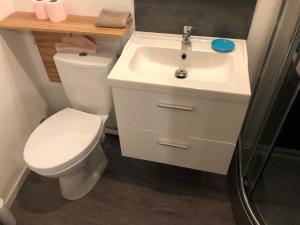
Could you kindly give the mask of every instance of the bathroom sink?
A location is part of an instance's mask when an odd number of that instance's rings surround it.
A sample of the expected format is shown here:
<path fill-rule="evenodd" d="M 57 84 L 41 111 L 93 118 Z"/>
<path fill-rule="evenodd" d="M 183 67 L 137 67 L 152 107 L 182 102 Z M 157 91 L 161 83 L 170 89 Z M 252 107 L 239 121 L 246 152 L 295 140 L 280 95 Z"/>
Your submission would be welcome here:
<path fill-rule="evenodd" d="M 212 52 L 194 51 L 183 51 L 176 49 L 165 48 L 149 47 L 140 47 L 135 53 L 129 64 L 130 69 L 137 75 L 164 76 L 169 79 L 174 79 L 174 72 L 180 67 L 185 68 L 188 74 L 187 79 L 196 82 L 206 81 L 209 82 L 228 82 L 231 78 L 233 70 L 233 60 L 231 55 L 223 55 Z M 186 53 L 186 59 L 182 61 L 181 55 Z"/>
<path fill-rule="evenodd" d="M 248 68 L 248 62 L 246 46 L 246 41 L 234 39 L 235 47 L 235 51 L 228 53 L 219 53 L 211 49 L 211 41 L 215 38 L 192 36 L 192 44 L 182 50 L 181 35 L 153 33 L 145 32 L 134 32 L 124 48 L 121 56 L 108 77 L 108 82 L 110 86 L 115 87 L 128 88 L 191 96 L 204 97 L 242 102 L 248 102 L 251 94 L 249 81 Z M 183 69 L 187 75 L 180 78 L 176 77 L 175 72 L 179 69 Z"/>

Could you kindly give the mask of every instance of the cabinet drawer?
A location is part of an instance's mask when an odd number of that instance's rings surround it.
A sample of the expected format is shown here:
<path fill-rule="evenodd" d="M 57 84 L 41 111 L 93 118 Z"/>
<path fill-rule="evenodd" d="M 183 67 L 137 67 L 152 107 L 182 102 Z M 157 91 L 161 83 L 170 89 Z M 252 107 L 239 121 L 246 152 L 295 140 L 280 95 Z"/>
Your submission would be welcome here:
<path fill-rule="evenodd" d="M 168 164 L 189 168 L 221 174 L 227 174 L 231 159 L 235 148 L 235 144 L 230 144 L 219 142 L 210 141 L 194 138 L 182 136 L 157 133 L 152 131 L 148 131 L 130 128 L 119 127 L 119 132 L 121 143 L 121 147 L 122 155 L 135 158 L 158 162 Z"/>
<path fill-rule="evenodd" d="M 236 143 L 246 111 L 247 105 L 239 103 L 189 97 L 142 91 L 118 88 L 113 88 L 113 94 L 117 118 L 118 126 L 129 127 L 156 131 L 164 133 L 172 133 L 180 135 L 195 137 L 205 139 L 231 143 Z"/>

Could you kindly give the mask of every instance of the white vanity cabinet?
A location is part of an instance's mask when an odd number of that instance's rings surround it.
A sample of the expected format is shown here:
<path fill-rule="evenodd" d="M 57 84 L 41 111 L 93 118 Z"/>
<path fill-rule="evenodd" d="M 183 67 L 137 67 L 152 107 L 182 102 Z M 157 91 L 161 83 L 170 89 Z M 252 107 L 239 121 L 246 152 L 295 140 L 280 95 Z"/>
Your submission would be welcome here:
<path fill-rule="evenodd" d="M 118 125 L 122 154 L 126 156 L 163 163 L 221 174 L 226 174 L 232 157 L 245 114 L 247 108 L 246 104 L 227 101 L 183 96 L 123 88 L 113 88 L 113 95 Z"/>
<path fill-rule="evenodd" d="M 247 109 L 251 93 L 249 79 L 247 50 L 246 41 L 234 39 L 235 47 L 234 51 L 226 53 L 220 53 L 213 50 L 210 45 L 215 38 L 207 37 L 192 36 L 191 43 L 184 51 L 185 61 L 182 61 L 182 35 L 141 32 L 135 31 L 128 41 L 120 57 L 108 77 L 108 83 L 112 88 L 118 126 L 122 155 L 147 160 L 205 171 L 221 174 L 227 173 Z M 179 79 L 175 72 L 179 69 L 184 69 L 186 75 L 183 79 Z"/>

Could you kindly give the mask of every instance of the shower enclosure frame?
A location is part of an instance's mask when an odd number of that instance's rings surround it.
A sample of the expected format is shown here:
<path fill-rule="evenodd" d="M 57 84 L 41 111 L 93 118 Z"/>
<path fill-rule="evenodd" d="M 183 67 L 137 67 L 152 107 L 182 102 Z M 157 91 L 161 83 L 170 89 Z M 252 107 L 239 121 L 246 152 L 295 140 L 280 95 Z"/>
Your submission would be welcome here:
<path fill-rule="evenodd" d="M 251 205 L 249 200 L 262 171 L 264 167 L 261 167 L 251 187 L 246 187 L 244 179 L 248 172 L 257 149 L 257 146 L 267 121 L 268 116 L 275 102 L 277 95 L 284 80 L 290 63 L 292 59 L 291 55 L 298 46 L 294 43 L 300 40 L 299 22 L 300 14 L 300 5 L 298 0 L 285 0 L 282 4 L 276 28 L 274 30 L 271 43 L 269 47 L 268 55 L 265 60 L 263 69 L 254 89 L 254 93 L 252 97 L 246 119 L 238 142 L 236 151 L 229 171 L 232 206 L 235 218 L 238 224 L 249 224 L 258 225 L 265 224 L 256 211 Z M 247 146 L 243 142 L 247 137 L 249 131 L 255 132 L 256 136 L 249 148 L 251 149 L 251 153 L 245 166 L 243 164 L 243 156 L 242 147 Z M 267 83 L 268 91 L 267 95 L 263 93 Z M 269 155 L 273 147 L 271 145 L 268 153 Z M 264 163 L 266 163 L 267 156 Z M 258 97 L 263 96 L 263 98 Z"/>

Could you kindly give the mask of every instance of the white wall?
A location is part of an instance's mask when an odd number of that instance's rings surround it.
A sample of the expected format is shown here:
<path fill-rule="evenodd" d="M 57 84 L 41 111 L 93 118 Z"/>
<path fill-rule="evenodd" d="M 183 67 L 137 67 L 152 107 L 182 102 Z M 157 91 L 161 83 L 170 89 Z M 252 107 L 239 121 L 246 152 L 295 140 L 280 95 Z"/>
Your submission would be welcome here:
<path fill-rule="evenodd" d="M 26 41 L 30 51 L 31 56 L 34 60 L 39 76 L 39 80 L 43 89 L 48 102 L 50 106 L 51 114 L 52 114 L 62 109 L 70 106 L 69 102 L 60 83 L 56 83 L 48 81 L 47 75 L 42 62 L 37 48 L 34 43 L 34 39 L 29 32 L 26 32 Z M 66 0 L 69 6 L 70 10 L 70 14 L 79 15 L 98 16 L 102 8 L 105 8 L 123 11 L 130 11 L 134 17 L 134 0 L 78 0 Z M 107 38 L 98 38 L 96 42 L 100 45 L 100 49 L 108 49 L 112 50 L 117 51 L 121 48 L 124 43 L 124 40 L 115 39 Z M 15 7 L 16 11 L 32 11 L 32 0 L 13 0 Z M 115 127 L 116 125 L 115 120 L 111 120 L 110 126 Z M 126 39 L 129 37 L 125 37 L 125 41 Z"/>
<path fill-rule="evenodd" d="M 70 10 L 70 14 L 79 15 L 95 16 L 99 15 L 100 12 L 102 8 L 115 9 L 113 10 L 127 11 L 131 12 L 133 15 L 134 11 L 134 0 L 65 0 L 65 1 L 68 5 Z M 32 11 L 32 6 L 31 4 L 32 0 L 13 0 L 13 2 L 15 6 L 16 11 Z"/>
<path fill-rule="evenodd" d="M 249 62 L 249 72 L 252 91 L 258 78 L 258 75 L 261 70 L 263 65 L 264 59 L 266 55 L 268 47 L 268 44 L 270 41 L 272 33 L 277 21 L 276 19 L 280 10 L 280 5 L 281 7 L 282 0 L 257 0 L 257 3 L 255 11 L 247 41 L 248 52 Z"/>
<path fill-rule="evenodd" d="M 23 37 L 19 32 L 9 31 L 0 31 L 0 93 L 0 183 L 0 197 L 7 201 L 8 199 L 13 200 L 14 189 L 26 168 L 23 159 L 23 148 L 26 141 L 32 131 L 39 123 L 46 113 L 47 107 L 46 103 L 36 87 L 36 79 L 32 76 L 36 73 L 26 50 L 26 44 Z M 15 10 L 10 0 L 0 0 L 0 20 Z"/>

